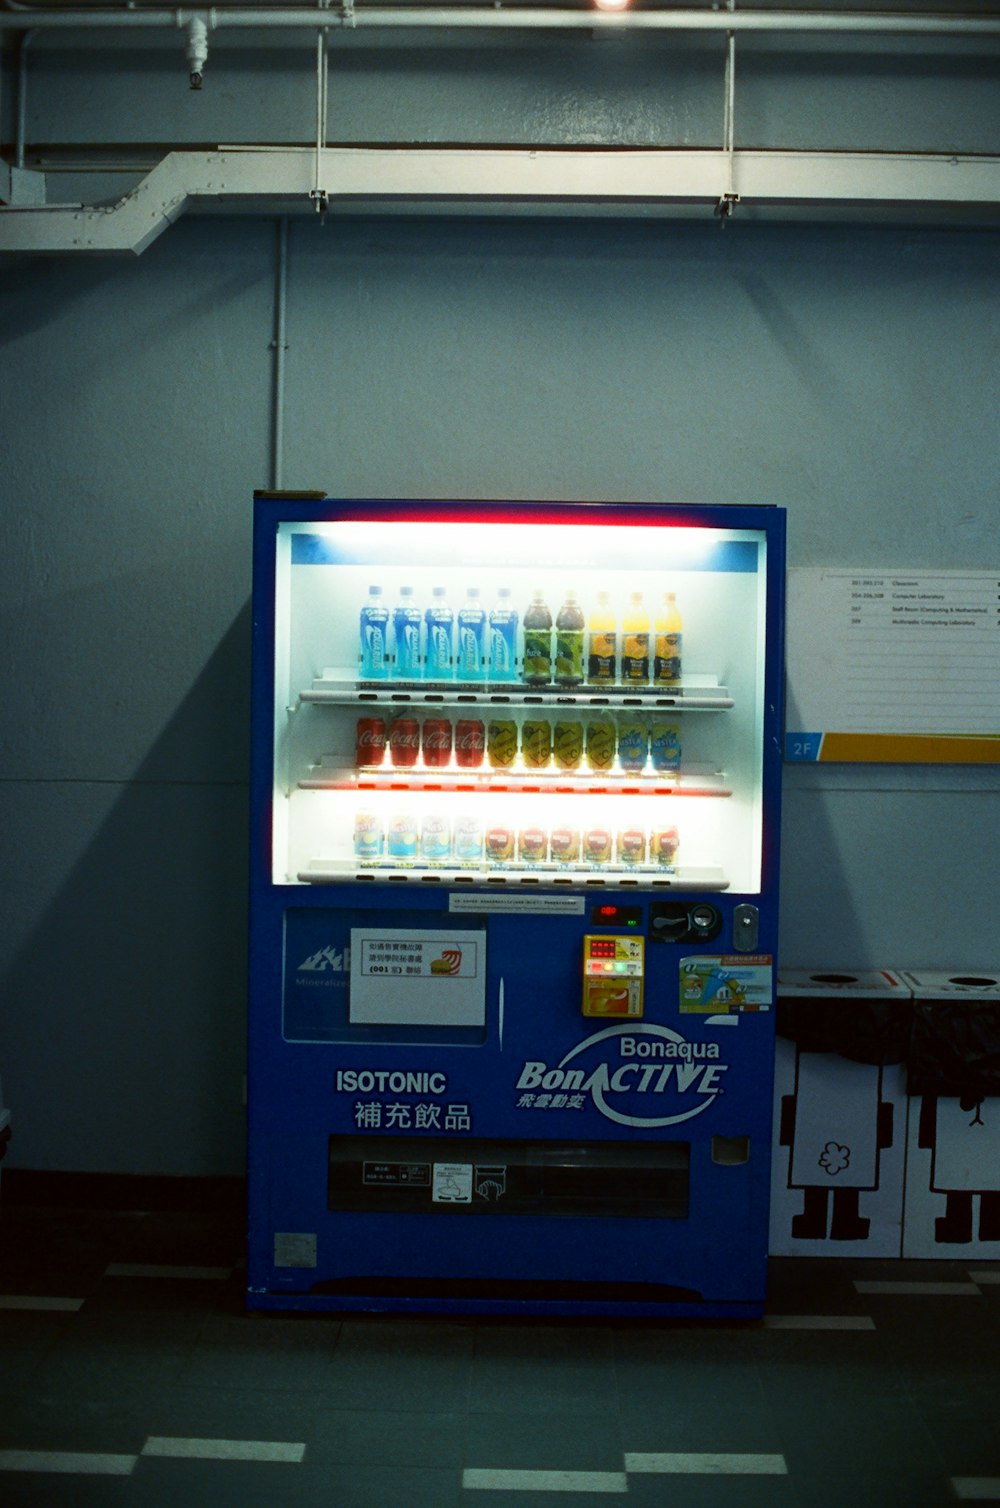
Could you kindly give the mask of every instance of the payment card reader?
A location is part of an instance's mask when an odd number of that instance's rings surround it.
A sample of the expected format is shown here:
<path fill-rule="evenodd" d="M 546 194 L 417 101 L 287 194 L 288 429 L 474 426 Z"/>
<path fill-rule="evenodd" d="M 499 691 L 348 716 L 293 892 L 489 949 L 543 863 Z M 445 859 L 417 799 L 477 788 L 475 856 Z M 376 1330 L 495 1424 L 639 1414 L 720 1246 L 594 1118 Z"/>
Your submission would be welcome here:
<path fill-rule="evenodd" d="M 643 1012 L 644 938 L 632 936 L 588 935 L 584 937 L 583 994 L 582 1011 L 585 1016 L 620 1018 L 639 1018 Z"/>

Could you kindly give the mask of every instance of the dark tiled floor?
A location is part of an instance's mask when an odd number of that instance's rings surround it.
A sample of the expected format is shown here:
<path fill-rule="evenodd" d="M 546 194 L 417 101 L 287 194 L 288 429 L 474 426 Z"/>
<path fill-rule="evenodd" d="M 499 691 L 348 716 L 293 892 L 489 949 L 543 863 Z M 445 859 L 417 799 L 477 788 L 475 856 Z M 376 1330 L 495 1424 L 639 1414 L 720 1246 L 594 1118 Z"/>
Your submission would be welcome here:
<path fill-rule="evenodd" d="M 783 1329 L 772 1325 L 374 1317 L 247 1316 L 242 1312 L 241 1229 L 234 1216 L 48 1211 L 6 1204 L 0 1211 L 0 1294 L 82 1299 L 72 1312 L 0 1307 L 0 1500 L 6 1507 L 207 1508 L 265 1504 L 270 1508 L 523 1508 L 620 1503 L 647 1508 L 931 1508 L 969 1498 L 969 1479 L 995 1479 L 1000 1497 L 1000 1281 L 962 1295 L 859 1294 L 855 1279 L 968 1282 L 971 1272 L 1000 1277 L 1000 1265 L 977 1260 L 911 1263 L 780 1259 L 772 1263 L 770 1315 L 868 1317 L 873 1326 L 857 1329 Z M 290 1460 L 194 1459 L 149 1453 L 155 1440 L 259 1442 L 296 1447 Z M 648 1457 L 703 1454 L 777 1458 L 784 1473 L 663 1472 Z M 222 1269 L 224 1277 L 111 1276 L 110 1264 L 153 1264 Z"/>

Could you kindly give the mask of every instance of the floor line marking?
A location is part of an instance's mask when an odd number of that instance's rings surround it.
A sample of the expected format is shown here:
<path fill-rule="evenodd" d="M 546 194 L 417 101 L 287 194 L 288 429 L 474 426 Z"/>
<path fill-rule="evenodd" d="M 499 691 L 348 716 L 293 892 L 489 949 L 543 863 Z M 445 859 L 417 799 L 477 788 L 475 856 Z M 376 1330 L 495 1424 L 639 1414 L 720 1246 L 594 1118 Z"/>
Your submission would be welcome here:
<path fill-rule="evenodd" d="M 232 1274 L 233 1268 L 130 1263 L 111 1263 L 105 1270 L 105 1276 L 114 1277 L 155 1278 L 201 1280 L 228 1280 Z"/>
<path fill-rule="evenodd" d="M 510 1491 L 596 1493 L 627 1493 L 628 1485 L 626 1474 L 621 1472 L 541 1470 L 520 1470 L 497 1468 L 465 1468 L 462 1483 L 464 1489 Z"/>
<path fill-rule="evenodd" d="M 145 1457 L 201 1459 L 301 1463 L 304 1457 L 306 1446 L 301 1442 L 220 1439 L 189 1437 L 148 1437 L 140 1454 Z"/>
<path fill-rule="evenodd" d="M 742 1475 L 754 1474 L 783 1475 L 788 1474 L 784 1455 L 761 1453 L 625 1453 L 626 1472 L 636 1474 L 650 1473 L 683 1474 Z"/>
<path fill-rule="evenodd" d="M 961 1499 L 1000 1500 L 1000 1477 L 981 1478 L 971 1477 L 952 1477 L 951 1484 L 956 1496 Z"/>
<path fill-rule="evenodd" d="M 981 1285 L 1000 1285 L 1000 1270 L 978 1270 L 969 1272 L 968 1276 L 974 1282 Z"/>
<path fill-rule="evenodd" d="M 932 1295 L 953 1296 L 977 1296 L 981 1293 L 975 1282 L 943 1281 L 906 1281 L 856 1280 L 853 1285 L 859 1294 L 872 1294 L 914 1296 Z"/>
<path fill-rule="evenodd" d="M 779 1314 L 764 1316 L 764 1328 L 794 1330 L 842 1330 L 871 1331 L 875 1330 L 875 1321 L 868 1315 L 808 1315 Z"/>
<path fill-rule="evenodd" d="M 74 1312 L 79 1310 L 85 1302 L 84 1298 L 53 1297 L 26 1295 L 0 1294 L 0 1309 L 48 1311 L 53 1312 Z"/>
<path fill-rule="evenodd" d="M 125 1476 L 131 1474 L 137 1462 L 138 1456 L 75 1452 L 37 1451 L 5 1449 L 0 1451 L 0 1472 L 19 1472 Z"/>

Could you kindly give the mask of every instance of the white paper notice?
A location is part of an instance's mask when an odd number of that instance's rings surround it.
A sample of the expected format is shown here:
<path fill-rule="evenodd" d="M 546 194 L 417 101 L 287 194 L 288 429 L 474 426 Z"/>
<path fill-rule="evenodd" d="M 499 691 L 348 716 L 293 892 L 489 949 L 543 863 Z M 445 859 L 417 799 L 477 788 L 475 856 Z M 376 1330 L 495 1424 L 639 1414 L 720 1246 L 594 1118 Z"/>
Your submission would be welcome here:
<path fill-rule="evenodd" d="M 791 761 L 829 761 L 959 763 L 1000 763 L 1000 572 L 870 570 L 854 571 L 801 568 L 789 571 L 787 639 L 788 705 L 785 757 Z"/>
<path fill-rule="evenodd" d="M 432 1200 L 437 1203 L 472 1203 L 473 1164 L 435 1163 L 433 1167 Z"/>
<path fill-rule="evenodd" d="M 468 1026 L 485 1026 L 486 931 L 458 930 L 454 932 L 394 929 L 376 930 L 351 929 L 350 1023 Z"/>

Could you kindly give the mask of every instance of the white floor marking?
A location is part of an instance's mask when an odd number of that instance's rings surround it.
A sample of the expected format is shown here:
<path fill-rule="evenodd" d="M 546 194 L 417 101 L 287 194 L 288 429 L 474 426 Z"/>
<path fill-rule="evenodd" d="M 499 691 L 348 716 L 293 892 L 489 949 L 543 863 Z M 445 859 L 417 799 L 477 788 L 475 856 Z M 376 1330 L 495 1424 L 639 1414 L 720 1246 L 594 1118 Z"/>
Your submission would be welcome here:
<path fill-rule="evenodd" d="M 779 1315 L 765 1315 L 764 1322 L 765 1328 L 795 1330 L 875 1330 L 875 1325 L 872 1317 L 860 1315 Z"/>
<path fill-rule="evenodd" d="M 787 1467 L 783 1455 L 760 1453 L 627 1453 L 625 1457 L 626 1471 L 630 1473 L 699 1474 L 728 1475 L 766 1474 L 770 1475 L 787 1474 Z"/>
<path fill-rule="evenodd" d="M 306 1447 L 304 1443 L 291 1442 L 214 1439 L 189 1437 L 148 1437 L 141 1454 L 148 1457 L 302 1463 Z"/>
<path fill-rule="evenodd" d="M 596 1493 L 625 1493 L 629 1489 L 625 1472 L 536 1470 L 514 1470 L 495 1468 L 466 1468 L 463 1473 L 463 1488 L 469 1489 L 509 1491 Z"/>
<path fill-rule="evenodd" d="M 0 1309 L 49 1311 L 60 1312 L 74 1312 L 79 1310 L 85 1302 L 83 1298 L 51 1297 L 24 1295 L 0 1294 Z"/>
<path fill-rule="evenodd" d="M 994 1270 L 985 1270 L 971 1271 L 968 1276 L 972 1281 L 980 1285 L 1000 1285 L 1000 1269 Z"/>
<path fill-rule="evenodd" d="M 933 1295 L 976 1296 L 981 1292 L 974 1282 L 924 1281 L 894 1281 L 856 1280 L 853 1285 L 858 1293 L 871 1294 L 914 1296 Z"/>
<path fill-rule="evenodd" d="M 957 1498 L 989 1501 L 1000 1500 L 1000 1477 L 981 1478 L 965 1477 L 953 1477 L 951 1480 L 953 1489 Z"/>
<path fill-rule="evenodd" d="M 21 1472 L 123 1476 L 131 1474 L 138 1458 L 134 1455 L 124 1455 L 47 1451 L 0 1450 L 0 1472 Z"/>
<path fill-rule="evenodd" d="M 105 1270 L 105 1276 L 120 1277 L 208 1280 L 226 1280 L 231 1276 L 232 1268 L 119 1263 L 112 1263 Z"/>

